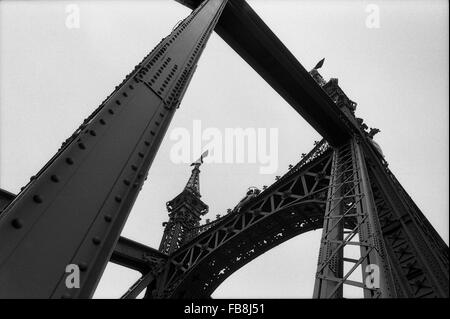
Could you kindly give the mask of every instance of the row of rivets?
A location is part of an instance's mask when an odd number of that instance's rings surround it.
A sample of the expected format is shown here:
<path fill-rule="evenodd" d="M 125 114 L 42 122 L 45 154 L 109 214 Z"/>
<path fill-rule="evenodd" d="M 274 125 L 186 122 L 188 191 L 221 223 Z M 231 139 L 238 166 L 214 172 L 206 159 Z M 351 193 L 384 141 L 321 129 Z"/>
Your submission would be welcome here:
<path fill-rule="evenodd" d="M 105 215 L 104 217 L 105 221 L 109 222 L 112 221 L 112 217 L 109 215 Z M 96 236 L 93 240 L 94 244 L 98 244 L 102 241 L 97 237 Z M 165 46 L 157 55 L 158 59 L 160 57 L 165 50 Z M 73 162 L 70 158 L 66 158 L 66 162 L 71 165 Z M 115 199 L 117 202 L 121 202 L 121 197 L 116 195 Z M 100 119 L 100 123 L 105 126 L 106 122 L 103 120 L 105 119 Z M 163 85 L 164 89 L 167 86 L 168 82 L 167 79 Z M 130 183 L 127 179 L 123 182 L 127 185 L 131 184 Z M 138 156 L 142 158 L 144 154 L 140 152 L 139 151 Z M 131 165 L 133 170 L 137 170 L 137 167 L 135 165 Z M 113 113 L 115 112 L 110 109 L 107 111 L 111 114 L 115 114 Z M 169 76 L 169 81 L 171 78 L 174 74 L 174 72 L 172 72 Z M 148 146 L 150 145 L 150 142 L 146 141 L 145 140 L 145 145 Z M 191 16 L 187 23 L 189 23 L 191 19 L 192 21 L 193 16 Z M 116 105 L 120 105 L 120 101 L 116 101 Z M 138 174 L 138 178 L 142 178 L 142 174 Z M 87 269 L 87 265 L 85 263 L 83 269 Z M 158 122 L 154 122 L 157 126 L 161 123 Z M 127 93 L 123 93 L 123 96 L 127 97 Z M 151 130 L 151 135 L 155 135 L 156 134 L 152 131 Z M 82 145 L 81 143 L 80 148 L 84 149 L 83 144 Z M 165 115 L 161 113 L 160 116 L 162 117 Z M 133 88 L 130 84 L 130 88 L 132 89 Z M 158 76 L 162 73 L 160 72 L 159 72 Z M 84 263 L 80 263 L 80 267 L 82 264 Z M 136 186 L 136 183 L 133 185 Z M 95 136 L 95 134 L 91 135 Z M 184 25 L 183 28 L 184 30 Z M 81 271 L 81 266 L 80 269 Z"/>
<path fill-rule="evenodd" d="M 100 244 L 101 241 L 99 237 L 94 237 L 93 239 L 93 243 L 97 245 Z M 109 215 L 105 215 L 104 219 L 107 223 L 111 222 L 113 218 Z M 118 195 L 114 197 L 114 199 L 117 203 L 121 203 L 122 201 L 122 197 Z M 122 180 L 126 186 L 130 186 L 131 185 L 131 181 L 127 179 Z M 138 166 L 133 164 L 131 167 L 133 171 L 137 171 L 138 167 Z M 140 152 L 138 152 L 138 156 L 142 158 L 144 157 L 144 153 Z M 150 141 L 144 141 L 145 145 L 148 146 L 150 145 Z M 134 182 L 133 187 L 137 187 L 139 183 L 135 183 Z M 138 179 L 142 178 L 142 174 L 138 174 Z M 164 113 L 159 113 L 162 114 Z"/>
<path fill-rule="evenodd" d="M 87 263 L 83 262 L 79 262 L 78 264 L 81 271 L 86 271 L 88 267 Z M 99 245 L 101 243 L 101 239 L 95 235 L 92 239 L 92 243 L 95 245 Z M 21 228 L 22 224 L 20 220 L 13 220 L 13 226 L 16 228 Z M 104 215 L 104 220 L 108 223 L 112 221 L 112 216 L 108 215 Z M 33 198 L 35 202 L 41 203 L 43 201 L 39 196 L 35 195 Z M 65 160 L 68 165 L 73 165 L 74 163 L 73 159 L 69 157 Z M 87 146 L 83 143 L 79 141 L 78 146 L 80 149 L 85 150 Z M 50 179 L 54 182 L 59 182 L 59 179 L 56 175 L 52 175 Z M 87 131 L 91 136 L 95 137 L 97 134 L 95 130 L 91 129 L 92 130 Z M 102 125 L 106 125 L 106 121 L 101 117 L 98 122 Z M 62 298 L 70 298 L 70 294 L 66 293 L 62 295 Z M 115 114 L 114 110 L 110 108 L 107 112 L 112 115 Z M 121 202 L 121 197 L 116 195 L 115 199 L 117 202 Z M 118 99 L 114 102 L 120 107 L 121 103 Z M 124 92 L 122 94 L 123 97 L 128 97 L 128 93 Z M 131 84 L 127 87 L 131 90 L 135 88 Z"/>

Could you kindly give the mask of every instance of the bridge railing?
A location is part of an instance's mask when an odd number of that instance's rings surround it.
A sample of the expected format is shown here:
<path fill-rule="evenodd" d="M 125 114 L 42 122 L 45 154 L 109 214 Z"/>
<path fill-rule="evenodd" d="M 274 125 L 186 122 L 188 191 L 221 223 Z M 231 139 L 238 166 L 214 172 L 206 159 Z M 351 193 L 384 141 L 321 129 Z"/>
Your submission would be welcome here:
<path fill-rule="evenodd" d="M 326 151 L 330 149 L 330 145 L 323 139 L 315 144 L 314 148 L 307 154 L 303 154 L 302 158 L 299 163 L 294 166 L 280 178 L 274 182 L 271 186 L 264 190 L 259 194 L 251 199 L 247 204 L 254 201 L 267 191 L 267 189 L 271 188 L 277 185 L 293 174 L 299 171 L 306 165 L 315 160 L 325 153 Z M 186 242 L 187 242 L 210 229 L 225 219 L 235 214 L 240 212 L 242 205 L 239 208 L 231 210 L 230 212 L 210 222 L 196 227 L 191 229 L 186 237 Z"/>

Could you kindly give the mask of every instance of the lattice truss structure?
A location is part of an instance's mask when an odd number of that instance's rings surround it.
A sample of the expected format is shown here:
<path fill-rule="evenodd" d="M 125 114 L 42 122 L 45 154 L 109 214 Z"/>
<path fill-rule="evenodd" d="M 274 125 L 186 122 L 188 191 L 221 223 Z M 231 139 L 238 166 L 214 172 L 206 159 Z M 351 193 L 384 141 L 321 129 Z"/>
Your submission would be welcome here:
<path fill-rule="evenodd" d="M 323 232 L 320 251 L 316 285 L 314 295 L 318 297 L 343 297 L 343 285 L 348 284 L 365 289 L 365 297 L 375 297 L 380 296 L 379 285 L 373 285 L 362 282 L 356 282 L 349 279 L 350 275 L 361 265 L 364 269 L 373 265 L 378 269 L 382 259 L 380 255 L 385 256 L 384 248 L 374 232 L 375 211 L 371 196 L 362 175 L 362 171 L 358 165 L 364 165 L 357 142 L 353 141 L 335 150 L 333 157 L 333 165 L 327 203 L 325 211 Z M 359 259 L 347 258 L 344 253 L 346 247 L 353 245 L 360 247 L 361 255 Z M 344 262 L 348 262 L 354 265 L 344 274 Z"/>
<path fill-rule="evenodd" d="M 244 0 L 178 0 L 195 10 L 165 37 L 62 145 L 60 149 L 17 195 L 1 190 L 0 198 L 0 298 L 87 298 L 92 296 L 107 263 L 112 262 L 141 272 L 142 276 L 122 298 L 135 298 L 145 290 L 145 298 L 208 298 L 228 276 L 258 256 L 287 240 L 302 233 L 322 228 L 322 236 L 313 297 L 318 298 L 342 298 L 344 285 L 360 287 L 367 298 L 412 297 L 448 297 L 448 247 L 390 171 L 379 147 L 372 139 L 378 129 L 369 129 L 363 120 L 355 117 L 356 106 L 339 87 L 337 79 L 324 80 L 318 71 L 323 61 L 308 73 Z M 167 204 L 169 216 L 159 250 L 154 249 L 120 236 L 129 213 L 147 175 L 155 154 L 192 78 L 207 41 L 214 30 L 240 55 L 302 116 L 322 135 L 323 139 L 291 169 L 263 191 L 253 190 L 226 215 L 200 226 L 201 217 L 208 212 L 208 206 L 200 198 L 199 180 L 200 164 L 196 163 L 185 189 Z M 81 272 L 80 287 L 74 290 L 66 285 L 66 265 L 76 265 Z M 359 258 L 346 255 L 350 247 L 359 248 Z M 358 267 L 362 270 L 361 280 L 350 279 Z"/>

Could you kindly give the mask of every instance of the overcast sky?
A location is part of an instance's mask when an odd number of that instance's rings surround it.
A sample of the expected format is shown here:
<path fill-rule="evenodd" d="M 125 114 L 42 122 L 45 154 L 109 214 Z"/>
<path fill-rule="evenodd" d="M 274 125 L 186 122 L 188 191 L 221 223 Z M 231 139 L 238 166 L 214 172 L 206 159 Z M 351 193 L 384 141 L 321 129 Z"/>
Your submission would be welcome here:
<path fill-rule="evenodd" d="M 261 1 L 248 2 L 308 70 L 322 58 L 327 57 L 321 72 L 325 78 L 337 77 L 341 86 L 350 98 L 358 103 L 357 114 L 371 126 L 382 130 L 375 138 L 383 149 L 391 169 L 448 245 L 448 84 L 448 1 Z M 177 22 L 190 14 L 188 9 L 173 1 L 0 1 L 0 187 L 15 193 L 47 162 L 61 144 L 161 39 L 169 33 Z M 162 222 L 168 219 L 165 203 L 181 192 L 190 174 L 189 164 L 174 164 L 169 155 L 174 143 L 168 136 L 174 128 L 193 129 L 193 120 L 200 120 L 203 128 L 216 128 L 223 132 L 227 128 L 278 128 L 278 168 L 275 174 L 260 174 L 258 164 L 206 164 L 201 167 L 201 196 L 211 209 L 206 217 L 211 219 L 236 205 L 249 186 L 270 185 L 275 177 L 286 172 L 288 165 L 299 161 L 301 153 L 308 152 L 320 136 L 230 48 L 214 33 L 201 59 L 197 71 L 150 170 L 149 177 L 132 211 L 122 235 L 157 248 L 163 232 Z M 317 230 L 297 237 L 263 255 L 234 274 L 218 288 L 212 297 L 311 297 L 321 232 Z M 138 274 L 110 263 L 96 293 L 96 297 L 118 297 L 137 279 Z M 78 4 L 80 11 L 80 28 L 66 28 L 67 4 Z M 367 28 L 368 4 L 376 4 L 380 11 L 379 28 Z"/>

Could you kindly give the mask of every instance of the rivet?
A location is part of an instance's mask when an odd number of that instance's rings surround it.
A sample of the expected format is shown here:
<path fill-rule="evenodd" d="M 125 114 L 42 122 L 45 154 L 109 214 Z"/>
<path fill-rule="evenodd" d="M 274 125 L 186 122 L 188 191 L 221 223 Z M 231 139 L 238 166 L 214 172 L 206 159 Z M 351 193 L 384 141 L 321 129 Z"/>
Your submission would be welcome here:
<path fill-rule="evenodd" d="M 89 132 L 91 136 L 96 136 L 96 132 L 94 130 L 90 130 Z"/>
<path fill-rule="evenodd" d="M 139 151 L 138 156 L 142 158 L 143 156 L 144 158 L 144 155 L 141 151 L 140 153 Z"/>
<path fill-rule="evenodd" d="M 155 134 L 155 132 L 154 131 L 150 131 L 150 133 L 153 137 Z"/>
<path fill-rule="evenodd" d="M 110 114 L 114 114 L 114 111 L 112 109 L 108 109 L 108 111 Z"/>
<path fill-rule="evenodd" d="M 86 150 L 86 147 L 84 143 L 78 143 L 79 148 L 84 150 L 85 148 Z"/>
<path fill-rule="evenodd" d="M 135 165 L 131 165 L 132 170 L 136 171 L 138 167 Z"/>
<path fill-rule="evenodd" d="M 144 142 L 146 146 L 149 146 L 150 144 L 150 142 L 146 141 Z"/>
<path fill-rule="evenodd" d="M 121 102 L 118 100 L 116 100 L 116 103 L 117 105 L 121 105 Z"/>
<path fill-rule="evenodd" d="M 51 180 L 54 182 L 59 182 L 59 179 L 57 175 L 51 175 Z"/>
<path fill-rule="evenodd" d="M 71 165 L 75 162 L 69 157 L 67 158 L 66 159 L 66 163 L 70 165 Z"/>
<path fill-rule="evenodd" d="M 107 124 L 106 123 L 104 119 L 100 119 L 100 121 L 99 122 L 103 125 Z"/>
<path fill-rule="evenodd" d="M 17 218 L 16 218 L 12 220 L 11 223 L 14 228 L 18 229 L 22 228 L 23 224 L 22 220 Z"/>
<path fill-rule="evenodd" d="M 116 202 L 120 203 L 122 200 L 123 199 L 119 196 L 116 196 L 115 199 Z"/>
<path fill-rule="evenodd" d="M 96 237 L 94 237 L 93 236 L 92 241 L 95 245 L 99 245 L 101 242 L 100 238 Z"/>
<path fill-rule="evenodd" d="M 34 202 L 38 203 L 42 203 L 43 200 L 42 199 L 39 195 L 34 195 L 33 198 Z"/>
<path fill-rule="evenodd" d="M 129 85 L 130 90 L 131 89 L 134 89 L 134 86 L 133 85 Z"/>
<path fill-rule="evenodd" d="M 123 92 L 123 95 L 124 97 L 128 97 L 128 94 L 125 92 Z"/>
<path fill-rule="evenodd" d="M 82 270 L 83 272 L 87 270 L 88 267 L 86 263 L 84 262 L 82 262 L 78 264 L 78 266 L 81 272 Z"/>

